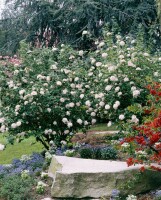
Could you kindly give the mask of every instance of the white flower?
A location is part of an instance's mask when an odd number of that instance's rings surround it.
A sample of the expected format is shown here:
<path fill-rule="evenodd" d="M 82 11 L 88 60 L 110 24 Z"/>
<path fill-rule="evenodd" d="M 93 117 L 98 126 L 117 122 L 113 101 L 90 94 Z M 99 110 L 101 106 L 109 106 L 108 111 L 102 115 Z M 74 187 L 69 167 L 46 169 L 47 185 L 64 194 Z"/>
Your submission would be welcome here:
<path fill-rule="evenodd" d="M 69 130 L 65 130 L 64 133 L 64 134 L 68 134 L 69 132 Z"/>
<path fill-rule="evenodd" d="M 69 102 L 69 107 L 71 107 L 71 108 L 75 106 L 75 105 L 72 101 L 70 104 Z"/>
<path fill-rule="evenodd" d="M 125 199 L 128 200 L 137 200 L 137 197 L 133 195 L 127 195 L 129 196 Z"/>
<path fill-rule="evenodd" d="M 99 67 L 103 64 L 100 62 L 96 62 L 96 66 Z"/>
<path fill-rule="evenodd" d="M 84 98 L 84 94 L 81 94 L 80 97 L 82 100 Z"/>
<path fill-rule="evenodd" d="M 57 70 L 57 68 L 56 64 L 52 64 L 54 65 L 51 65 L 50 69 Z"/>
<path fill-rule="evenodd" d="M 68 90 L 66 89 L 65 88 L 62 92 L 63 94 L 67 94 Z"/>
<path fill-rule="evenodd" d="M 131 120 L 131 122 L 138 123 L 139 121 L 139 119 L 135 116 L 137 115 L 132 115 Z"/>
<path fill-rule="evenodd" d="M 91 58 L 91 64 L 94 64 L 96 61 L 94 58 Z"/>
<path fill-rule="evenodd" d="M 84 125 L 87 126 L 89 123 L 86 121 L 84 121 Z"/>
<path fill-rule="evenodd" d="M 24 105 L 27 105 L 28 103 L 28 101 L 26 101 L 25 100 Z"/>
<path fill-rule="evenodd" d="M 100 42 L 98 46 L 101 47 L 102 47 L 106 44 L 103 42 L 104 41 Z"/>
<path fill-rule="evenodd" d="M 92 117 L 96 116 L 96 114 L 97 113 L 93 112 L 91 114 Z"/>
<path fill-rule="evenodd" d="M 53 125 L 57 125 L 57 122 L 55 121 L 54 120 Z"/>
<path fill-rule="evenodd" d="M 0 151 L 3 151 L 5 149 L 5 145 L 1 144 L 0 145 Z"/>
<path fill-rule="evenodd" d="M 118 92 L 120 89 L 120 87 L 116 87 L 115 90 L 115 92 Z"/>
<path fill-rule="evenodd" d="M 132 62 L 133 61 L 128 61 L 128 66 L 132 67 L 136 67 L 135 66 Z"/>
<path fill-rule="evenodd" d="M 11 128 L 13 128 L 13 129 L 17 127 L 17 125 L 18 124 L 15 123 L 11 124 Z"/>
<path fill-rule="evenodd" d="M 116 82 L 114 81 L 118 81 L 118 78 L 116 76 L 112 76 L 111 75 L 110 80 Z"/>
<path fill-rule="evenodd" d="M 131 88 L 131 91 L 135 91 L 136 89 L 135 85 L 134 87 L 133 85 Z"/>
<path fill-rule="evenodd" d="M 142 54 L 146 57 L 149 57 L 149 54 L 147 53 Z"/>
<path fill-rule="evenodd" d="M 96 123 L 96 119 L 92 119 L 91 123 L 94 124 Z"/>
<path fill-rule="evenodd" d="M 18 126 L 21 126 L 21 121 L 19 121 L 15 124 Z"/>
<path fill-rule="evenodd" d="M 122 120 L 124 120 L 125 117 L 122 113 L 120 116 L 119 114 L 119 119 Z"/>
<path fill-rule="evenodd" d="M 77 77 L 73 80 L 76 82 L 80 79 Z"/>
<path fill-rule="evenodd" d="M 89 100 L 85 102 L 85 105 L 89 107 L 91 106 L 91 102 Z"/>
<path fill-rule="evenodd" d="M 67 124 L 68 128 L 72 127 L 73 126 L 72 122 L 68 122 Z"/>
<path fill-rule="evenodd" d="M 108 54 L 106 53 L 102 53 L 102 57 L 105 58 L 106 58 Z"/>
<path fill-rule="evenodd" d="M 120 41 L 120 46 L 124 46 L 125 44 L 125 42 L 124 41 Z"/>
<path fill-rule="evenodd" d="M 80 106 L 80 102 L 77 102 L 76 105 L 77 106 L 79 107 Z"/>
<path fill-rule="evenodd" d="M 86 35 L 90 33 L 89 32 L 85 30 L 82 32 L 82 35 Z"/>
<path fill-rule="evenodd" d="M 107 85 L 105 89 L 106 91 L 110 91 L 112 89 L 112 85 Z"/>
<path fill-rule="evenodd" d="M 124 55 L 120 55 L 119 57 L 120 59 L 124 59 Z"/>
<path fill-rule="evenodd" d="M 134 90 L 133 93 L 133 97 L 136 98 L 140 95 L 140 91 L 138 90 Z"/>
<path fill-rule="evenodd" d="M 110 105 L 106 104 L 105 107 L 106 110 L 109 110 L 110 109 Z"/>
<path fill-rule="evenodd" d="M 113 106 L 113 107 L 116 111 L 120 105 L 120 102 L 118 101 L 116 101 Z"/>
<path fill-rule="evenodd" d="M 84 53 L 83 50 L 80 50 L 79 52 L 79 56 L 83 56 Z"/>
<path fill-rule="evenodd" d="M 122 92 L 118 92 L 118 96 L 119 98 L 122 94 Z"/>
<path fill-rule="evenodd" d="M 159 73 L 158 72 L 154 72 L 154 76 L 157 77 L 159 76 Z"/>
<path fill-rule="evenodd" d="M 31 94 L 31 96 L 36 96 L 37 94 L 37 92 L 36 91 L 32 91 Z"/>
<path fill-rule="evenodd" d="M 77 119 L 77 123 L 81 125 L 83 122 L 81 119 Z"/>
<path fill-rule="evenodd" d="M 6 118 L 0 118 L 0 123 L 4 123 L 5 119 Z"/>
<path fill-rule="evenodd" d="M 60 98 L 60 102 L 64 103 L 63 102 L 66 100 L 64 98 Z"/>
<path fill-rule="evenodd" d="M 50 114 L 51 111 L 51 108 L 47 108 L 47 110 Z"/>
<path fill-rule="evenodd" d="M 124 82 L 128 82 L 129 80 L 128 76 L 127 78 L 126 76 L 124 79 Z"/>
<path fill-rule="evenodd" d="M 61 81 L 57 81 L 56 83 L 59 87 L 60 86 L 62 85 Z"/>
<path fill-rule="evenodd" d="M 69 86 L 74 89 L 75 88 L 75 84 L 73 83 Z"/>
<path fill-rule="evenodd" d="M 112 122 L 110 120 L 107 125 L 109 128 L 112 124 Z"/>
<path fill-rule="evenodd" d="M 109 66 L 108 68 L 109 72 L 111 72 L 115 70 L 116 70 L 117 67 L 115 66 Z"/>
<path fill-rule="evenodd" d="M 105 104 L 102 100 L 99 104 L 102 108 Z"/>
<path fill-rule="evenodd" d="M 48 177 L 48 173 L 42 172 L 41 173 L 41 178 L 47 178 Z"/>
<path fill-rule="evenodd" d="M 54 48 L 53 46 L 52 51 L 57 51 L 58 50 L 55 46 Z"/>
<path fill-rule="evenodd" d="M 63 118 L 62 121 L 62 122 L 66 124 L 67 122 L 68 124 L 68 119 L 67 118 Z"/>
<path fill-rule="evenodd" d="M 142 68 L 138 67 L 137 66 L 136 71 L 141 71 L 141 69 Z"/>
<path fill-rule="evenodd" d="M 161 61 L 161 57 L 159 57 L 158 60 Z"/>
<path fill-rule="evenodd" d="M 132 44 L 136 43 L 136 40 L 132 40 L 131 43 Z"/>
<path fill-rule="evenodd" d="M 21 95 L 23 95 L 25 92 L 24 88 L 23 90 L 20 90 L 19 93 Z"/>
<path fill-rule="evenodd" d="M 130 144 L 125 142 L 121 145 L 121 147 L 126 148 L 130 147 Z"/>

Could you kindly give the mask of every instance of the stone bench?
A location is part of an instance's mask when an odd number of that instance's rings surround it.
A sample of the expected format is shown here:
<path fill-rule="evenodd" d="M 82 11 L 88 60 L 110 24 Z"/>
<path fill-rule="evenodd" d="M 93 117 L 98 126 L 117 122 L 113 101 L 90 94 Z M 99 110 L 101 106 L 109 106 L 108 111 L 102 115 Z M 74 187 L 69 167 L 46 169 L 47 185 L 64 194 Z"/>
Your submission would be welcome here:
<path fill-rule="evenodd" d="M 137 166 L 127 167 L 126 162 L 98 160 L 86 159 L 74 158 L 63 156 L 53 156 L 51 164 L 49 168 L 49 176 L 53 178 L 53 184 L 51 189 L 51 193 L 52 197 L 57 198 L 86 198 L 97 199 L 103 197 L 109 198 L 111 195 L 113 189 L 120 189 L 121 186 L 126 183 L 127 180 L 130 180 L 134 173 L 137 172 L 140 167 L 139 165 Z M 136 184 L 135 188 L 127 190 L 127 189 L 121 192 L 125 194 L 131 193 L 129 194 L 134 194 L 144 192 L 149 190 L 154 189 L 161 185 L 161 173 L 147 170 L 144 174 L 140 181 Z"/>

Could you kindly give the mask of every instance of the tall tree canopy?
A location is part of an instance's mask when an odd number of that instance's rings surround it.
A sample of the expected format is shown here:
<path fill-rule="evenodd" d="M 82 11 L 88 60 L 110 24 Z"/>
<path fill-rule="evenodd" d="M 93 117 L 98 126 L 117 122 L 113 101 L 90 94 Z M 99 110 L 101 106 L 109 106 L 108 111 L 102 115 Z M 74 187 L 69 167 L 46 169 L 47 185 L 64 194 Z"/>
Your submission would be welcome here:
<path fill-rule="evenodd" d="M 57 45 L 59 42 L 72 44 L 74 47 L 89 48 L 91 44 L 89 43 L 84 44 L 81 39 L 83 30 L 88 30 L 94 38 L 101 36 L 102 28 L 107 22 L 112 31 L 119 31 L 123 34 L 132 33 L 136 33 L 141 24 L 146 36 L 149 32 L 152 36 L 157 38 L 160 34 L 157 15 L 157 7 L 156 0 L 65 0 L 6 0 L 6 8 L 4 11 L 1 25 L 5 39 L 4 44 L 2 49 L 9 49 L 12 51 L 16 50 L 20 40 L 25 39 L 33 44 L 38 46 L 42 45 L 51 46 Z M 154 32 L 150 31 L 153 26 Z"/>

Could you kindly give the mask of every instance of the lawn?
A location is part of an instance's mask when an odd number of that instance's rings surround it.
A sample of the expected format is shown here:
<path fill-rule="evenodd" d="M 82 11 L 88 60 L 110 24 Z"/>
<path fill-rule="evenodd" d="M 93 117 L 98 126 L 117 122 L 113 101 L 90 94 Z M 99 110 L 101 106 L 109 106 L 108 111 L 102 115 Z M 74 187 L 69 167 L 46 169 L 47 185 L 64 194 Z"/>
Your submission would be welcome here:
<path fill-rule="evenodd" d="M 6 147 L 7 148 L 3 151 L 0 151 L 0 164 L 7 164 L 11 163 L 11 161 L 15 158 L 19 158 L 23 155 L 25 154 L 28 155 L 33 153 L 31 152 L 40 152 L 44 149 L 43 148 L 42 144 L 37 142 L 35 143 L 35 139 L 32 137 L 30 138 L 25 140 L 20 143 L 16 143 L 13 145 L 8 144 Z M 116 125 L 110 126 L 112 127 L 107 127 L 107 125 L 102 123 L 103 124 L 98 124 L 93 126 L 90 130 L 97 131 L 105 131 L 116 130 Z M 2 135 L 0 135 L 0 143 L 2 144 L 6 144 L 6 140 L 4 136 Z M 33 144 L 34 142 L 35 144 Z"/>
<path fill-rule="evenodd" d="M 11 161 L 15 158 L 19 158 L 23 155 L 25 154 L 28 155 L 33 153 L 31 152 L 41 152 L 43 150 L 43 146 L 39 143 L 37 141 L 34 145 L 35 140 L 34 138 L 30 138 L 25 140 L 20 143 L 16 143 L 13 145 L 8 144 L 6 147 L 7 148 L 3 151 L 0 151 L 0 164 L 7 164 L 11 163 Z M 6 144 L 6 143 L 5 136 L 4 138 L 1 134 L 0 136 L 0 143 L 2 144 Z"/>

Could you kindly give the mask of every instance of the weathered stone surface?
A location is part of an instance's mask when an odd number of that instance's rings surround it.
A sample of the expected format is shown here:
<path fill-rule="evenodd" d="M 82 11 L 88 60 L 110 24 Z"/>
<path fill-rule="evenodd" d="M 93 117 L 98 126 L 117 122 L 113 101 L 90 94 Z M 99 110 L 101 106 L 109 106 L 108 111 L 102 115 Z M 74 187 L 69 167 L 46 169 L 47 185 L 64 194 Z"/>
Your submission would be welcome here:
<path fill-rule="evenodd" d="M 113 189 L 120 189 L 121 185 L 126 183 L 126 181 L 131 179 L 132 175 L 137 171 L 140 166 L 127 167 L 127 165 L 125 162 L 109 161 L 95 160 L 87 159 L 73 158 L 62 156 L 54 156 L 51 163 L 49 170 L 49 176 L 53 177 L 53 183 L 52 187 L 51 192 L 52 197 L 59 198 L 95 198 L 97 199 L 103 197 L 109 198 L 111 194 Z M 124 194 L 129 193 L 134 194 L 147 191 L 148 190 L 156 188 L 161 184 L 161 174 L 157 172 L 147 171 L 135 186 L 134 188 L 128 191 L 126 190 L 122 191 Z"/>

